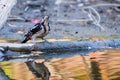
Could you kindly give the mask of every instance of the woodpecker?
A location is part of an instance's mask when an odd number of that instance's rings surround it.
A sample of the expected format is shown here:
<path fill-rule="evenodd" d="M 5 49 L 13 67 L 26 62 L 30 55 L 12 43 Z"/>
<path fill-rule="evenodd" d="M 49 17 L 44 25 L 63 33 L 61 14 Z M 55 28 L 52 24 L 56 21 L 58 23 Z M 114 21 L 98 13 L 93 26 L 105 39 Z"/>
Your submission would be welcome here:
<path fill-rule="evenodd" d="M 25 39 L 20 43 L 25 43 L 29 40 L 33 39 L 34 42 L 35 38 L 42 38 L 40 39 L 45 40 L 44 37 L 48 34 L 50 30 L 49 21 L 49 17 L 47 16 L 45 16 L 40 23 L 35 24 L 33 28 L 30 30 L 28 32 L 25 36 Z"/>
<path fill-rule="evenodd" d="M 32 71 L 33 74 L 37 77 L 42 79 L 43 80 L 49 80 L 49 79 L 51 75 L 51 74 L 49 70 L 45 64 L 43 63 L 45 62 L 39 63 L 38 63 L 34 61 L 29 61 L 25 62 L 28 67 L 30 71 Z"/>

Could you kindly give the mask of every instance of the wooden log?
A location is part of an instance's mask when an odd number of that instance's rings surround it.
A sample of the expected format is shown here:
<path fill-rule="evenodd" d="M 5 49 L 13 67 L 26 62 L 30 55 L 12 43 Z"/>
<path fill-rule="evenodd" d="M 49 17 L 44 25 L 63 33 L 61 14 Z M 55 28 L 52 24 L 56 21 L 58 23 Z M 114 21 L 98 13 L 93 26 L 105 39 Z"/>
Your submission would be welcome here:
<path fill-rule="evenodd" d="M 9 50 L 18 52 L 23 51 L 33 51 L 31 50 L 39 51 L 43 51 L 47 52 L 54 51 L 52 52 L 56 51 L 60 51 L 69 50 L 67 51 L 73 50 L 77 50 L 75 49 L 81 50 L 96 49 L 106 49 L 115 48 L 119 48 L 120 46 L 120 39 L 107 39 L 109 40 L 94 41 L 62 41 L 46 42 L 42 42 L 34 44 L 30 43 L 20 44 L 22 43 L 0 43 L 0 47 L 5 48 L 7 48 L 8 46 Z"/>
<path fill-rule="evenodd" d="M 16 3 L 18 1 L 14 0 L 0 0 L 0 30 L 5 22 L 6 22 L 8 15 L 10 12 L 12 8 Z"/>

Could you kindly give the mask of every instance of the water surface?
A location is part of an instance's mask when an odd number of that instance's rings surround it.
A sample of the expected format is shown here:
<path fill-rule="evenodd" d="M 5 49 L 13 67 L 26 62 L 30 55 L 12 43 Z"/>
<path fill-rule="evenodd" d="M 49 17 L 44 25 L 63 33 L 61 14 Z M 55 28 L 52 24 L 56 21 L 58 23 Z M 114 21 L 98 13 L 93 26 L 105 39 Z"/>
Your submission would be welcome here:
<path fill-rule="evenodd" d="M 60 54 L 53 53 L 49 53 L 42 55 L 42 57 L 47 59 L 47 62 L 46 60 L 45 64 L 49 70 L 51 74 L 50 79 L 51 80 L 120 80 L 120 50 L 118 49 L 114 49 L 116 50 L 110 50 L 92 51 L 84 51 L 72 52 L 58 53 Z M 28 68 L 24 62 L 25 61 L 20 62 L 20 61 L 18 62 L 4 62 L 0 63 L 0 67 L 4 70 L 5 74 L 11 79 L 18 80 L 41 80 L 38 78 L 36 78 Z M 40 56 L 40 59 L 39 59 L 34 60 L 38 63 L 42 61 L 43 60 Z"/>

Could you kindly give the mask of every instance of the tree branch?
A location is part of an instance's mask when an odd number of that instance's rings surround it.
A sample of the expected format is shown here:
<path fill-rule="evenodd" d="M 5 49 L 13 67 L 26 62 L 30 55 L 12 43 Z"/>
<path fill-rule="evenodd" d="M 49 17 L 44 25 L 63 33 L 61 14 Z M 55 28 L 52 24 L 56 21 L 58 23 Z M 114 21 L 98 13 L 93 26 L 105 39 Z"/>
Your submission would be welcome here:
<path fill-rule="evenodd" d="M 52 52 L 56 51 L 73 50 L 77 49 L 82 50 L 87 49 L 85 50 L 90 49 L 103 49 L 116 48 L 120 47 L 120 39 L 111 39 L 113 40 L 107 39 L 109 40 L 95 41 L 62 41 L 46 42 L 42 42 L 34 44 L 30 43 L 23 44 L 19 43 L 0 43 L 0 47 L 5 48 L 7 48 L 8 46 L 9 50 L 17 52 L 28 52 L 33 50 L 38 51 L 43 51 L 47 52 L 54 51 Z"/>

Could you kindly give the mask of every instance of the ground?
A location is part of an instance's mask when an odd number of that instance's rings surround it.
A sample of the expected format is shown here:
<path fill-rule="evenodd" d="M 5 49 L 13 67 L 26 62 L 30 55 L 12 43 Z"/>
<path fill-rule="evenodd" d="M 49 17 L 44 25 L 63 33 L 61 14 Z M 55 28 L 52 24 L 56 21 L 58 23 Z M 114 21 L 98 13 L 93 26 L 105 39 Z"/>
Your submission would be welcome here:
<path fill-rule="evenodd" d="M 69 0 L 69 2 L 63 1 L 59 4 L 59 1 L 57 0 L 43 0 L 45 1 L 39 0 L 34 0 L 36 1 L 28 0 L 18 0 L 17 3 L 12 10 L 10 15 L 9 16 L 9 17 L 14 16 L 25 19 L 30 20 L 34 19 L 41 20 L 43 16 L 48 15 L 50 16 L 50 24 L 51 30 L 47 37 L 45 38 L 50 39 L 59 39 L 68 38 L 72 39 L 73 38 L 78 39 L 87 37 L 92 36 L 119 36 L 120 34 L 120 16 L 119 12 L 115 11 L 114 7 L 108 7 L 102 6 L 98 7 L 94 7 L 99 13 L 101 17 L 101 19 L 100 23 L 103 27 L 106 30 L 101 30 L 101 28 L 89 22 L 83 22 L 77 21 L 83 19 L 88 19 L 88 15 L 82 11 L 80 5 L 83 5 L 83 2 L 80 2 L 80 0 Z M 8 20 L 4 26 L 0 31 L 1 31 L 0 36 L 2 38 L 14 39 L 23 40 L 24 36 L 25 33 L 32 28 L 35 23 L 31 22 L 19 21 L 10 21 Z M 106 1 L 102 0 L 103 1 L 96 0 L 89 0 L 93 2 L 90 3 L 102 3 Z M 114 1 L 111 3 L 115 3 Z M 30 2 L 31 1 L 33 2 Z M 109 4 L 109 1 L 108 2 Z"/>

